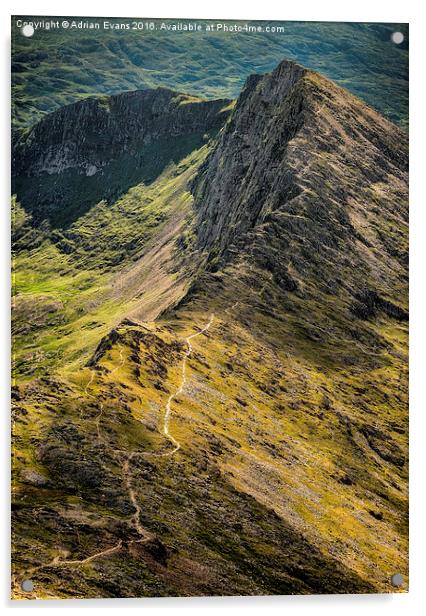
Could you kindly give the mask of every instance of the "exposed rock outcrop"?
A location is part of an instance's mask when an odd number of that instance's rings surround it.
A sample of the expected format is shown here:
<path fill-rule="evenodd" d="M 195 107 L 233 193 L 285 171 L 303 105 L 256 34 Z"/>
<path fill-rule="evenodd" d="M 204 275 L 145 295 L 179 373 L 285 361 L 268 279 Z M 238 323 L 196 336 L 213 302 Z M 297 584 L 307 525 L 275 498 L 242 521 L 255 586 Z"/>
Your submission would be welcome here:
<path fill-rule="evenodd" d="M 168 164 L 177 162 L 216 134 L 229 116 L 229 99 L 206 100 L 182 94 L 163 88 L 151 90 L 129 92 L 114 96 L 92 97 L 64 107 L 46 116 L 18 139 L 14 147 L 13 158 L 14 191 L 24 207 L 31 212 L 36 222 L 48 218 L 56 225 L 61 222 L 67 223 L 102 199 L 110 200 L 140 181 L 150 182 L 157 177 Z"/>
<path fill-rule="evenodd" d="M 407 136 L 402 131 L 352 95 L 324 77 L 289 61 L 283 61 L 271 74 L 250 76 L 229 121 L 219 136 L 217 146 L 207 158 L 192 186 L 197 212 L 198 248 L 205 252 L 214 272 L 227 262 L 244 258 L 271 274 L 282 291 L 294 291 L 301 286 L 334 295 L 341 293 L 353 297 L 367 286 L 395 295 L 406 278 L 407 253 L 404 247 L 404 232 L 408 216 L 407 175 Z"/>

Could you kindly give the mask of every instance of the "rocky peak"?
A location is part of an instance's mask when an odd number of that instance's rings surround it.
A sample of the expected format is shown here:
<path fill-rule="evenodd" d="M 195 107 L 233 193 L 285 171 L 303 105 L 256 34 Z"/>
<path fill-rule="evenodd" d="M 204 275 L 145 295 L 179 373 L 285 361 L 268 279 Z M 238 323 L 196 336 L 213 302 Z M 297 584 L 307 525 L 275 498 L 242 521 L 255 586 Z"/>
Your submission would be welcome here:
<path fill-rule="evenodd" d="M 303 116 L 306 103 L 302 90 L 302 80 L 307 71 L 300 66 L 285 60 L 272 73 L 265 75 L 253 75 L 248 78 L 229 122 L 222 134 L 215 150 L 208 158 L 193 187 L 199 209 L 200 228 L 199 239 L 200 245 L 205 248 L 214 244 L 221 252 L 230 247 L 229 242 L 232 236 L 232 242 L 250 229 L 259 217 L 265 201 L 272 191 L 290 193 L 295 189 L 289 172 L 277 174 L 278 168 L 282 166 L 287 143 L 292 139 L 303 124 Z"/>
<path fill-rule="evenodd" d="M 301 282 L 318 286 L 327 292 L 335 292 L 346 272 L 351 286 L 362 289 L 367 279 L 372 286 L 392 276 L 402 277 L 407 254 L 402 232 L 397 235 L 377 232 L 390 226 L 394 229 L 403 228 L 407 219 L 406 171 L 407 167 L 407 137 L 402 131 L 352 95 L 324 77 L 289 61 L 284 61 L 269 75 L 249 77 L 228 123 L 220 135 L 215 149 L 208 157 L 193 184 L 198 221 L 198 248 L 207 255 L 207 260 L 224 263 L 235 258 L 248 258 L 269 272 L 286 290 L 295 290 Z M 387 253 L 388 258 L 377 265 L 378 253 Z"/>
<path fill-rule="evenodd" d="M 288 60 L 284 60 L 270 73 L 259 77 L 260 88 L 259 93 L 264 101 L 275 105 L 281 103 L 283 99 L 293 88 L 308 72 L 305 68 L 298 64 Z"/>

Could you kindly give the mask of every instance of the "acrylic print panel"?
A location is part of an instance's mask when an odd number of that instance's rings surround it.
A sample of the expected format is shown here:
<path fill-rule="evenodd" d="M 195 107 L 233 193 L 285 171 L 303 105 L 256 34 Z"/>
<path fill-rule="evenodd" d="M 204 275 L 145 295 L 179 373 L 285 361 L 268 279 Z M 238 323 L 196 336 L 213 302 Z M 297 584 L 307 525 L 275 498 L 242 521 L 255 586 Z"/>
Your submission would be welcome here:
<path fill-rule="evenodd" d="M 407 538 L 407 309 L 407 180 L 408 28 L 405 24 L 212 21 L 23 16 L 12 18 L 13 290 L 13 595 L 14 599 L 403 592 L 408 589 Z"/>

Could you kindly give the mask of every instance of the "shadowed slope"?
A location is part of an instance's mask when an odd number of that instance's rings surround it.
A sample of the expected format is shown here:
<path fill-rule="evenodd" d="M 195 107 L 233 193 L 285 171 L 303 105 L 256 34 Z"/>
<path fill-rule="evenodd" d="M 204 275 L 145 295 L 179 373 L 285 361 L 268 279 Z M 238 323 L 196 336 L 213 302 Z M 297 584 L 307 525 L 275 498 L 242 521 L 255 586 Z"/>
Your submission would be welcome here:
<path fill-rule="evenodd" d="M 35 221 L 41 223 L 46 217 L 54 227 L 67 227 L 92 207 L 102 200 L 112 203 L 130 188 L 142 182 L 146 184 L 152 183 L 170 164 L 176 164 L 194 150 L 199 148 L 222 127 L 228 114 L 229 100 L 208 101 L 162 88 L 151 90 L 130 92 L 114 96 L 91 98 L 62 108 L 48 115 L 21 136 L 14 145 L 13 166 L 13 190 L 24 208 L 32 214 Z"/>

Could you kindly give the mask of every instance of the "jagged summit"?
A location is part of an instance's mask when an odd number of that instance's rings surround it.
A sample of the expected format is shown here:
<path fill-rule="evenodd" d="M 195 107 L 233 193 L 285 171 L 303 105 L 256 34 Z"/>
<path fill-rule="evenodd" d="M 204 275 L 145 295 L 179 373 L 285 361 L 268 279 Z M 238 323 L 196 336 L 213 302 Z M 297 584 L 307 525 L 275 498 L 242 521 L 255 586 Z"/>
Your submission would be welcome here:
<path fill-rule="evenodd" d="M 215 266 L 234 260 L 248 260 L 272 276 L 286 290 L 301 288 L 334 293 L 338 289 L 351 295 L 368 287 L 376 289 L 377 284 L 390 292 L 388 282 L 393 279 L 395 287 L 392 293 L 396 300 L 400 282 L 405 279 L 406 250 L 400 241 L 408 215 L 406 185 L 407 177 L 407 139 L 405 133 L 352 95 L 321 75 L 285 60 L 272 73 L 249 78 L 229 121 L 219 137 L 217 147 L 210 154 L 193 184 L 198 220 L 198 246 Z M 401 230 L 398 237 L 377 230 L 390 227 Z"/>
<path fill-rule="evenodd" d="M 302 66 L 292 61 L 285 59 L 272 72 L 264 75 L 251 75 L 246 82 L 243 91 L 249 90 L 256 86 L 259 82 L 262 82 L 262 93 L 263 99 L 269 103 L 276 104 L 294 87 L 296 83 L 308 73 L 308 70 Z"/>

